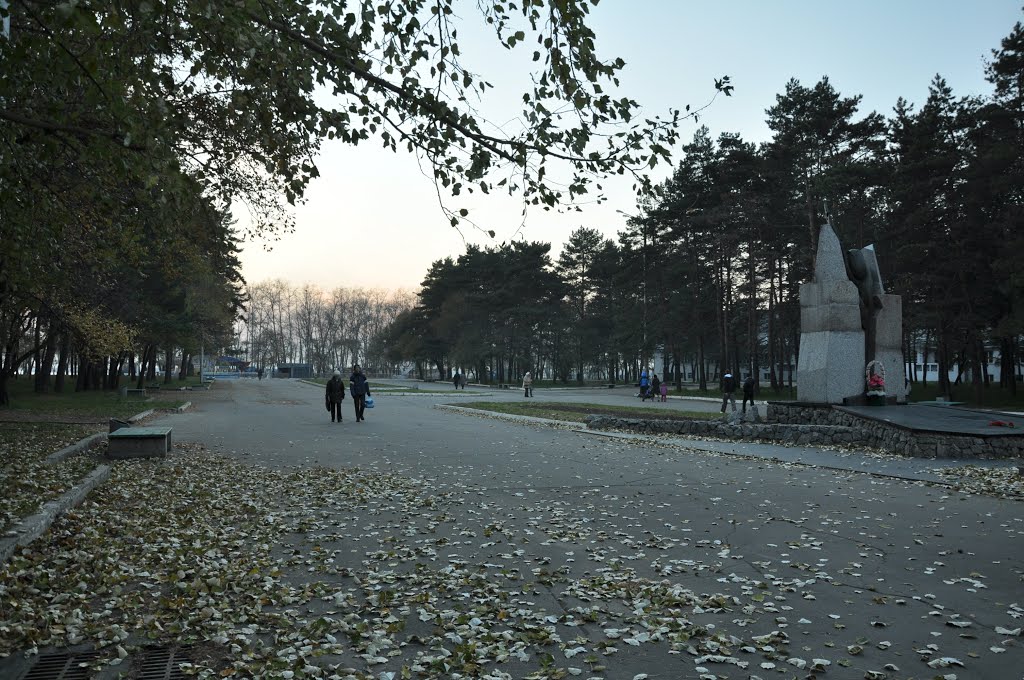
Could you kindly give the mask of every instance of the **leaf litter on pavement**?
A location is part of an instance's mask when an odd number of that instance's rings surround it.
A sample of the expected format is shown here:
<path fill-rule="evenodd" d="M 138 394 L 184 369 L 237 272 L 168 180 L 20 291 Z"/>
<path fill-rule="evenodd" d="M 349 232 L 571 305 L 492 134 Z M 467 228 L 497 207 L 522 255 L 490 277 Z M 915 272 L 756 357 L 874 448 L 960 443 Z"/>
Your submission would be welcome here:
<path fill-rule="evenodd" d="M 39 423 L 33 422 L 5 422 L 0 425 L 0 535 L 12 535 L 12 526 L 22 519 L 39 511 L 43 504 L 59 496 L 72 487 L 95 467 L 95 461 L 87 456 L 76 456 L 55 464 L 47 464 L 44 459 L 51 454 L 79 441 L 96 430 L 95 426 L 87 425 Z"/>
<path fill-rule="evenodd" d="M 104 663 L 119 665 L 144 644 L 206 643 L 185 670 L 201 677 L 346 678 L 634 678 L 654 671 L 698 678 L 816 677 L 855 667 L 861 677 L 892 678 L 964 669 L 984 655 L 1020 654 L 1021 602 L 966 613 L 944 604 L 945 597 L 984 592 L 987 578 L 982 564 L 966 573 L 952 565 L 971 561 L 938 539 L 946 506 L 961 498 L 925 490 L 937 513 L 910 536 L 894 535 L 895 514 L 877 505 L 877 497 L 913 486 L 879 481 L 855 491 L 848 478 L 828 472 L 834 490 L 787 509 L 757 483 L 770 464 L 706 459 L 665 482 L 677 486 L 676 503 L 646 497 L 642 488 L 580 480 L 580 484 L 549 488 L 462 483 L 465 467 L 440 465 L 435 478 L 417 478 L 366 469 L 268 468 L 245 464 L 189 446 L 163 461 L 137 461 L 116 465 L 111 480 L 0 571 L 0 654 L 37 653 L 41 648 L 90 643 L 104 650 Z M 907 569 L 923 580 L 923 591 L 877 579 L 878 565 L 906 549 L 928 544 L 937 550 L 930 565 L 908 557 Z M 927 643 L 902 645 L 888 641 L 890 625 L 909 611 L 928 628 Z M 738 472 L 732 483 L 708 486 L 702 467 L 729 464 Z M 857 536 L 842 559 L 827 544 L 840 529 Z M 991 518 L 1003 524 L 1007 542 L 1021 539 L 1020 518 Z M 588 444 L 596 460 L 621 454 L 619 443 Z M 878 613 L 858 622 L 845 609 L 865 601 Z M 793 474 L 787 483 L 797 493 L 810 482 Z M 822 628 L 832 632 L 812 647 L 808 635 Z M 630 469 L 631 476 L 651 472 L 645 463 Z M 512 460 L 522 453 L 514 443 L 507 448 Z"/>

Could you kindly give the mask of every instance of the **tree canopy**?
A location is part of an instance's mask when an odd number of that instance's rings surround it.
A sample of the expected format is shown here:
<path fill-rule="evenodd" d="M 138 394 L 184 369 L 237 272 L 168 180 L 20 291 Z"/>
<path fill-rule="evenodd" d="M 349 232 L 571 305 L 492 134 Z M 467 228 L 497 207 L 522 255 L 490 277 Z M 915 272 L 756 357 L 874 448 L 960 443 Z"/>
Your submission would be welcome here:
<path fill-rule="evenodd" d="M 245 205 L 253 218 L 248 232 L 270 236 L 295 228 L 289 210 L 317 175 L 316 155 L 324 139 L 357 145 L 373 141 L 395 151 L 410 151 L 426 162 L 438 187 L 454 198 L 470 192 L 507 191 L 546 209 L 569 205 L 584 194 L 600 199 L 600 177 L 610 174 L 631 175 L 639 192 L 650 188 L 647 170 L 666 160 L 689 107 L 652 116 L 618 89 L 623 60 L 600 58 L 588 20 L 591 0 L 535 0 L 517 5 L 493 0 L 477 4 L 479 19 L 505 49 L 527 55 L 535 69 L 514 127 L 492 125 L 480 112 L 492 85 L 463 60 L 459 32 L 466 23 L 453 0 L 332 0 L 315 4 L 290 0 L 151 0 L 129 3 L 94 3 L 12 0 L 0 8 L 9 27 L 0 41 L 0 227 L 0 324 L 5 363 L 0 375 L 0 403 L 6 399 L 3 384 L 26 356 L 25 334 L 31 324 L 42 342 L 64 301 L 97 308 L 135 330 L 131 336 L 192 337 L 230 334 L 231 319 L 210 309 L 237 313 L 245 298 L 237 260 L 231 207 Z M 468 211 L 443 205 L 454 226 Z M 730 93 L 728 77 L 715 82 L 716 91 Z"/>

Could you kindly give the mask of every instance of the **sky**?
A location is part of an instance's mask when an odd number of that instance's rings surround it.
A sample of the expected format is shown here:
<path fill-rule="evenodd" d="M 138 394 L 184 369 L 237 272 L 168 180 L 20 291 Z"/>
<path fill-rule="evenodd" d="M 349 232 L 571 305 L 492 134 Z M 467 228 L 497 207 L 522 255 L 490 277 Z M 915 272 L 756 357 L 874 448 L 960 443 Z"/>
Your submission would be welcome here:
<path fill-rule="evenodd" d="M 718 97 L 696 122 L 688 119 L 680 126 L 681 147 L 704 124 L 715 138 L 722 132 L 740 133 L 746 141 L 758 143 L 770 140 L 765 112 L 792 77 L 811 87 L 826 75 L 841 96 L 863 95 L 860 114 L 876 111 L 888 117 L 899 97 L 921 106 L 934 75 L 941 74 L 957 96 L 990 94 L 983 66 L 1017 21 L 1024 21 L 1023 0 L 862 0 L 858 2 L 787 0 L 603 0 L 590 12 L 598 53 L 605 61 L 620 56 L 627 64 L 621 75 L 621 92 L 638 101 L 647 115 L 665 115 L 670 108 L 700 107 L 714 97 L 714 79 L 728 74 L 735 89 L 731 97 Z M 604 181 L 608 201 L 584 206 L 583 212 L 529 211 L 524 224 L 521 203 L 497 193 L 478 199 L 445 202 L 451 208 L 467 207 L 479 230 L 467 225 L 455 230 L 441 210 L 436 187 L 412 154 L 388 152 L 372 142 L 355 147 L 325 141 L 316 162 L 321 175 L 308 186 L 305 203 L 295 209 L 296 230 L 276 240 L 245 241 L 242 246 L 242 274 L 250 284 L 280 278 L 298 287 L 311 283 L 323 289 L 364 288 L 416 291 L 433 261 L 462 254 L 467 244 L 494 245 L 515 238 L 552 243 L 553 260 L 573 231 L 584 225 L 614 239 L 637 206 L 630 180 Z M 518 116 L 520 98 L 529 82 L 526 68 L 533 44 L 512 52 L 500 48 L 479 19 L 475 2 L 464 0 L 459 34 L 464 64 L 496 86 L 481 105 L 489 120 L 500 123 Z M 671 166 L 660 166 L 651 173 L 656 184 L 670 176 Z M 244 210 L 235 212 L 244 225 Z M 482 231 L 494 229 L 493 240 Z"/>

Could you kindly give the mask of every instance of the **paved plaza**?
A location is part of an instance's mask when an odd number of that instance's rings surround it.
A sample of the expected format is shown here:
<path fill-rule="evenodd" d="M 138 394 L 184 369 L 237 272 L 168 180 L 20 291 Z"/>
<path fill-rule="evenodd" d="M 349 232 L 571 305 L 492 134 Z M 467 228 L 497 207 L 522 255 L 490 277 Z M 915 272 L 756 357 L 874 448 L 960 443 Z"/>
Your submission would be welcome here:
<path fill-rule="evenodd" d="M 175 447 L 200 443 L 233 466 L 224 494 L 236 486 L 268 517 L 262 532 L 280 525 L 264 558 L 278 560 L 272 587 L 289 592 L 282 605 L 265 604 L 261 616 L 274 612 L 278 642 L 256 623 L 235 625 L 224 639 L 260 640 L 299 655 L 308 646 L 304 663 L 331 668 L 322 677 L 657 678 L 886 677 L 1021 678 L 1024 616 L 1024 506 L 1018 501 L 964 493 L 931 483 L 936 462 L 845 452 L 581 432 L 579 426 L 553 426 L 447 410 L 437 405 L 524 398 L 520 391 L 479 389 L 437 394 L 373 394 L 378 405 L 358 424 L 346 399 L 343 424 L 332 423 L 323 406 L 322 387 L 288 379 L 221 383 L 187 412 L 158 418 L 153 425 L 174 427 Z M 629 388 L 609 390 L 539 390 L 534 399 L 638 406 Z M 716 401 L 673 400 L 659 408 L 718 412 Z"/>

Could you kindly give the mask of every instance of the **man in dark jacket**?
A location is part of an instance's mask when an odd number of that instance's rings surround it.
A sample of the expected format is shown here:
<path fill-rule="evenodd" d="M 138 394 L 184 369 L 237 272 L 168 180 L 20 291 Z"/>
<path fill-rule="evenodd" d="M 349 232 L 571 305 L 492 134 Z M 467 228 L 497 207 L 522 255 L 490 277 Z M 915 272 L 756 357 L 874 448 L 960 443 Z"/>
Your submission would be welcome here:
<path fill-rule="evenodd" d="M 354 403 L 357 421 L 360 422 L 364 421 L 365 397 L 370 395 L 368 382 L 359 365 L 353 365 L 353 372 L 350 377 L 350 383 L 349 387 Z"/>
<path fill-rule="evenodd" d="M 345 388 L 340 371 L 334 371 L 331 379 L 326 386 L 326 398 L 327 408 L 330 412 L 332 422 L 342 422 L 342 418 L 341 405 L 345 396 Z"/>
<path fill-rule="evenodd" d="M 754 407 L 754 395 L 756 384 L 756 380 L 752 374 L 747 377 L 742 386 L 743 394 L 742 413 L 746 413 L 747 402 L 749 401 L 753 409 Z"/>
<path fill-rule="evenodd" d="M 736 389 L 736 381 L 731 373 L 725 373 L 722 382 L 723 400 L 721 408 L 721 413 L 725 413 L 727 403 L 731 402 L 732 409 L 733 413 L 737 411 L 735 403 L 734 393 Z"/>

